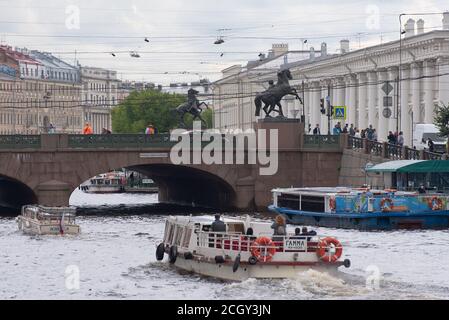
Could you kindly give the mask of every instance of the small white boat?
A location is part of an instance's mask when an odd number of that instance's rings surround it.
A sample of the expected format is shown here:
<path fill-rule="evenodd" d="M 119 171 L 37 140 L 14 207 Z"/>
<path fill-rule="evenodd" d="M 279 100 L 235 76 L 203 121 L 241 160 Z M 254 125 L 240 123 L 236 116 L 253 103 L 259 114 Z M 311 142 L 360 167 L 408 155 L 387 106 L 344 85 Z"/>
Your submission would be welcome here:
<path fill-rule="evenodd" d="M 120 172 L 109 172 L 111 173 L 101 174 L 89 180 L 89 183 L 81 186 L 80 187 L 81 190 L 87 193 L 99 194 L 116 193 L 123 193 L 125 190 L 126 182 L 126 178 L 124 174 Z"/>
<path fill-rule="evenodd" d="M 75 219 L 76 215 L 76 209 L 67 207 L 47 207 L 35 205 L 28 205 L 22 207 L 21 215 L 16 218 L 18 224 L 18 228 L 27 234 L 42 235 L 76 235 L 80 233 L 80 227 L 76 223 Z"/>
<path fill-rule="evenodd" d="M 212 232 L 211 228 L 215 218 L 209 216 L 197 217 L 173 216 L 166 219 L 164 239 L 156 248 L 156 257 L 158 261 L 162 261 L 167 253 L 169 262 L 179 268 L 188 271 L 225 280 L 240 281 L 250 278 L 296 278 L 299 272 L 314 269 L 323 272 L 336 271 L 341 266 L 350 267 L 350 260 L 341 261 L 343 248 L 340 242 L 333 238 L 320 238 L 316 236 L 289 234 L 285 236 L 273 236 L 273 230 L 270 223 L 266 222 L 252 221 L 249 217 L 245 219 L 223 219 L 226 226 L 226 232 Z"/>

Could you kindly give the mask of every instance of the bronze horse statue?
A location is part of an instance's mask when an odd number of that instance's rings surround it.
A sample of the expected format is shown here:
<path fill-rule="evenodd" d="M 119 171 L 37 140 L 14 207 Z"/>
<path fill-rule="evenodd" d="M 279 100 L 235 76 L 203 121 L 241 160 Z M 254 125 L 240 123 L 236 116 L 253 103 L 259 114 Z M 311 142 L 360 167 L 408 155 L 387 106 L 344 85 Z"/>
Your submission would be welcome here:
<path fill-rule="evenodd" d="M 295 88 L 290 86 L 289 81 L 293 79 L 291 73 L 289 69 L 285 69 L 277 73 L 278 78 L 278 82 L 267 90 L 263 92 L 256 96 L 255 100 L 256 110 L 255 116 L 260 116 L 261 111 L 262 107 L 262 102 L 264 105 L 263 109 L 266 115 L 266 117 L 270 117 L 270 114 L 274 111 L 278 112 L 280 117 L 284 117 L 282 106 L 280 102 L 287 95 L 292 95 L 302 102 L 302 100 L 299 96 Z M 275 110 L 276 106 L 278 106 L 280 110 Z"/>
<path fill-rule="evenodd" d="M 198 91 L 193 89 L 189 89 L 188 94 L 188 101 L 180 105 L 174 110 L 179 116 L 179 126 L 185 129 L 184 116 L 189 112 L 193 117 L 193 121 L 199 119 L 206 127 L 207 125 L 205 120 L 201 116 L 203 109 L 200 107 L 203 105 L 210 109 L 206 102 L 200 102 L 196 97 L 199 93 Z"/>

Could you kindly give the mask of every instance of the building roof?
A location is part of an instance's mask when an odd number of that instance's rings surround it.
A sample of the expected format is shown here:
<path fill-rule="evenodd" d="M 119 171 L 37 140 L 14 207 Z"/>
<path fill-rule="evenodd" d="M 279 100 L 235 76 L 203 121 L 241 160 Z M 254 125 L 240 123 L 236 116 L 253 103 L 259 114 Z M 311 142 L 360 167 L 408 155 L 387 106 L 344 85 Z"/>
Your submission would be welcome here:
<path fill-rule="evenodd" d="M 247 73 L 253 71 L 263 72 L 267 74 L 271 74 L 275 72 L 280 69 L 287 64 L 296 62 L 299 60 L 304 60 L 308 61 L 309 59 L 308 55 L 310 54 L 309 52 L 293 51 L 288 51 L 279 55 L 271 57 L 266 58 L 262 60 L 258 60 L 248 61 L 246 66 L 244 68 L 240 65 L 234 65 L 222 70 L 222 73 L 225 73 L 235 68 L 236 69 L 240 68 L 239 72 L 231 75 L 226 76 L 220 79 L 212 83 L 214 84 L 219 84 L 224 81 L 234 77 L 243 73 Z M 315 51 L 316 55 L 320 53 L 320 51 Z"/>
<path fill-rule="evenodd" d="M 392 173 L 442 173 L 444 172 L 449 173 L 449 161 L 435 160 L 431 161 L 409 160 L 402 160 L 400 161 L 394 161 L 382 163 L 375 166 L 366 170 L 367 172 L 380 173 L 385 173 L 383 172 Z"/>
<path fill-rule="evenodd" d="M 9 57 L 16 61 L 22 62 L 30 64 L 35 64 L 40 65 L 41 63 L 34 59 L 30 56 L 28 55 L 13 49 L 12 47 L 4 45 L 0 45 L 0 51 L 2 51 Z"/>
<path fill-rule="evenodd" d="M 35 50 L 31 50 L 30 54 L 33 58 L 40 62 L 47 67 L 53 68 L 70 69 L 74 69 L 77 68 L 56 57 L 50 53 L 46 52 L 42 52 Z"/>
<path fill-rule="evenodd" d="M 12 81 L 16 80 L 16 78 L 6 74 L 0 73 L 0 80 L 7 81 Z"/>

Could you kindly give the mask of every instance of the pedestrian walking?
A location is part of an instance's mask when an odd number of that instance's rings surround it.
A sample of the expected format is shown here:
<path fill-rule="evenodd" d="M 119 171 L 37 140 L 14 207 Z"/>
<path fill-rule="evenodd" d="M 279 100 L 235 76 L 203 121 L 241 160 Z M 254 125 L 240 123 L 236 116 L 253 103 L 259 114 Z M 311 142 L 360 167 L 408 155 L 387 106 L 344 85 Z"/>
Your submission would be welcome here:
<path fill-rule="evenodd" d="M 149 135 L 153 135 L 155 134 L 155 130 L 153 125 L 149 124 L 151 125 L 148 125 L 145 131 L 145 134 Z"/>
<path fill-rule="evenodd" d="M 93 130 L 89 123 L 90 122 L 86 122 L 84 127 L 83 130 L 83 134 L 85 135 L 89 135 L 93 134 Z"/>
<path fill-rule="evenodd" d="M 349 132 L 350 136 L 355 136 L 356 132 L 356 127 L 355 129 L 353 124 L 352 123 L 349 129 Z"/>
<path fill-rule="evenodd" d="M 399 134 L 397 141 L 397 144 L 402 147 L 404 146 L 404 136 L 402 130 Z"/>

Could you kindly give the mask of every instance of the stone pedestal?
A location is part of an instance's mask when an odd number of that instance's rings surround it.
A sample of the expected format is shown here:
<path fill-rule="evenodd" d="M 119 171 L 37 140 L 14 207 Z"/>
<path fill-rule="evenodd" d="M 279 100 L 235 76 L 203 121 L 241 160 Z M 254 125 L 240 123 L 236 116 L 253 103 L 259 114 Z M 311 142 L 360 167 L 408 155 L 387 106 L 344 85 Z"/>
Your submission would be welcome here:
<path fill-rule="evenodd" d="M 251 176 L 249 176 L 244 178 L 237 180 L 236 185 L 236 189 L 235 187 L 236 193 L 235 206 L 241 210 L 253 210 L 255 206 L 255 198 L 254 194 L 255 190 L 255 179 Z"/>
<path fill-rule="evenodd" d="M 266 147 L 269 148 L 270 144 L 269 145 L 270 130 L 277 130 L 278 134 L 278 146 L 279 150 L 299 150 L 302 146 L 302 137 L 305 130 L 304 123 L 299 120 L 301 119 L 289 119 L 269 118 L 258 120 L 258 122 L 255 125 L 255 131 L 258 132 L 258 130 L 262 129 L 266 130 L 266 139 L 267 137 Z"/>
<path fill-rule="evenodd" d="M 35 190 L 38 198 L 39 204 L 46 206 L 69 206 L 69 199 L 73 190 L 71 186 L 67 183 L 59 181 L 53 180 L 45 182 L 39 184 Z"/>

